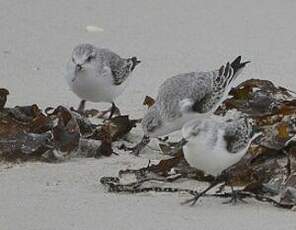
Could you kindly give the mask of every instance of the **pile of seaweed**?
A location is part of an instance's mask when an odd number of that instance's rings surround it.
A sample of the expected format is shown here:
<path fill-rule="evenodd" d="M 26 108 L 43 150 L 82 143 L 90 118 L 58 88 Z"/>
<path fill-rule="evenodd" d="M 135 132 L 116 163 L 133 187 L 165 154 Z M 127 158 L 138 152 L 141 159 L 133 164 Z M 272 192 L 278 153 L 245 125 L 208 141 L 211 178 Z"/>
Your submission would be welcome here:
<path fill-rule="evenodd" d="M 256 128 L 263 133 L 263 137 L 254 141 L 243 158 L 235 165 L 225 170 L 226 179 L 218 191 L 210 196 L 229 197 L 230 193 L 225 192 L 224 186 L 235 186 L 239 188 L 238 192 L 243 197 L 251 197 L 261 201 L 270 202 L 279 207 L 286 208 L 293 208 L 296 204 L 296 94 L 285 88 L 275 86 L 272 82 L 265 80 L 252 79 L 244 82 L 231 90 L 228 97 L 216 111 L 215 113 L 222 116 L 227 112 L 234 109 L 247 114 L 254 119 Z M 99 111 L 93 109 L 86 111 L 82 114 L 60 105 L 55 108 L 48 107 L 44 111 L 35 104 L 27 106 L 16 106 L 12 108 L 6 107 L 6 103 L 9 93 L 8 89 L 0 89 L 0 160 L 12 162 L 31 161 L 59 162 L 76 157 L 95 157 L 110 156 L 115 153 L 112 144 L 126 135 L 135 127 L 139 120 L 132 120 L 127 116 L 118 116 L 99 123 L 93 121 L 99 115 Z M 100 181 L 112 192 L 123 192 L 134 193 L 151 191 L 162 192 L 185 192 L 196 195 L 198 191 L 181 188 L 164 187 L 164 182 L 169 183 L 181 179 L 213 182 L 215 178 L 189 166 L 184 159 L 182 151 L 178 144 L 161 139 L 159 146 L 162 153 L 166 155 L 166 159 L 162 160 L 156 164 L 150 164 L 146 167 L 138 169 L 125 169 L 120 171 L 118 177 L 102 177 Z M 133 175 L 135 179 L 131 182 L 124 182 L 125 175 Z M 155 101 L 147 96 L 144 105 L 151 106 Z M 159 187 L 155 185 L 154 181 L 161 181 Z"/>
<path fill-rule="evenodd" d="M 279 207 L 292 209 L 296 204 L 296 98 L 294 93 L 287 89 L 275 86 L 272 82 L 265 80 L 251 79 L 242 83 L 230 91 L 229 96 L 215 112 L 218 115 L 223 116 L 227 111 L 235 109 L 245 113 L 254 118 L 256 128 L 263 133 L 263 137 L 253 143 L 252 144 L 243 158 L 235 165 L 225 170 L 224 174 L 227 175 L 225 182 L 215 194 L 210 194 L 211 196 L 228 197 L 232 195 L 224 191 L 224 187 L 229 185 L 239 187 L 238 191 L 242 197 L 251 197 L 261 201 L 270 202 Z M 191 179 L 208 182 L 213 182 L 215 178 L 204 173 L 189 166 L 184 159 L 182 151 L 179 147 L 178 143 L 172 143 L 164 142 L 160 144 L 160 148 L 163 153 L 172 156 L 168 159 L 162 160 L 157 164 L 150 164 L 146 167 L 138 169 L 134 169 L 120 170 L 118 177 L 102 177 L 100 181 L 107 187 L 110 192 L 125 192 L 134 193 L 151 191 L 162 192 L 187 192 L 194 195 L 198 193 L 197 191 L 180 188 L 164 187 L 163 182 L 169 183 L 181 179 Z M 133 175 L 136 180 L 126 183 L 125 181 L 125 175 Z M 148 97 L 147 106 L 153 104 L 153 100 Z M 161 181 L 160 186 L 155 186 L 155 181 Z"/>
<path fill-rule="evenodd" d="M 118 116 L 99 124 L 92 122 L 92 118 L 100 113 L 95 110 L 89 110 L 82 114 L 76 112 L 63 106 L 59 106 L 55 108 L 48 107 L 43 111 L 35 104 L 27 106 L 16 106 L 12 108 L 5 107 L 9 91 L 6 89 L 0 89 L 0 160 L 12 162 L 33 161 L 60 162 L 75 157 L 94 157 L 109 156 L 113 154 L 112 142 L 121 138 L 136 126 L 137 120 L 130 120 L 128 116 Z"/>

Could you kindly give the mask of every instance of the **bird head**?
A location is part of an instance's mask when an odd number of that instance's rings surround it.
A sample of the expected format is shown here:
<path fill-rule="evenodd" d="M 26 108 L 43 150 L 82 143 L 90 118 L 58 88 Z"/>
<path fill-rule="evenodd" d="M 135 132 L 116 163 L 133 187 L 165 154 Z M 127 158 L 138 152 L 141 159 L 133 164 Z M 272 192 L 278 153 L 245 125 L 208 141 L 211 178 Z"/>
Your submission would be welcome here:
<path fill-rule="evenodd" d="M 89 63 L 95 58 L 96 54 L 96 50 L 94 46 L 90 44 L 80 44 L 73 49 L 72 56 L 72 61 L 75 66 L 75 71 L 81 71 L 83 68 L 83 66 Z"/>
<path fill-rule="evenodd" d="M 191 140 L 191 139 L 196 137 L 200 132 L 201 129 L 204 124 L 203 125 L 202 119 L 201 119 L 197 117 L 197 118 L 190 121 L 184 124 L 182 128 L 182 134 L 183 138 L 187 140 Z"/>
<path fill-rule="evenodd" d="M 160 127 L 162 122 L 158 111 L 157 110 L 154 105 L 149 108 L 149 109 L 142 120 L 141 125 L 145 135 L 148 136 L 153 137 L 158 135 L 155 135 L 155 134 Z"/>

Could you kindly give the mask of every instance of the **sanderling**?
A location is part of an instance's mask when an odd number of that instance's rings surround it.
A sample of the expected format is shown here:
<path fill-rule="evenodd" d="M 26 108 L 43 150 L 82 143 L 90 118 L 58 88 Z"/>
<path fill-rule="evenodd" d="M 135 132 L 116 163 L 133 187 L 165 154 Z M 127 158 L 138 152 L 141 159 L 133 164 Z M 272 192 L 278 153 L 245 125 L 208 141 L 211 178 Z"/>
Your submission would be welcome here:
<path fill-rule="evenodd" d="M 230 65 L 229 61 L 225 66 L 223 65 L 217 70 L 206 72 L 195 72 L 180 74 L 167 79 L 159 88 L 158 95 L 154 104 L 149 108 L 144 117 L 141 124 L 144 132 L 144 136 L 141 142 L 133 148 L 130 148 L 137 156 L 143 147 L 143 142 L 147 143 L 150 137 L 160 137 L 181 129 L 184 124 L 188 121 L 194 119 L 197 113 L 202 113 L 207 117 L 207 113 L 215 110 L 225 95 L 227 95 L 231 85 L 236 78 L 249 61 L 241 62 L 241 56 L 238 56 Z"/>
<path fill-rule="evenodd" d="M 227 63 L 226 66 L 221 66 L 219 70 L 207 72 L 195 72 L 182 74 L 169 78 L 160 86 L 155 104 L 150 107 L 144 117 L 142 123 L 144 134 L 150 137 L 159 137 L 181 129 L 184 124 L 195 117 L 196 113 L 206 113 L 214 110 L 224 96 L 227 95 L 231 84 L 248 62 L 241 62 L 241 58 L 239 55 L 231 64 Z"/>
<path fill-rule="evenodd" d="M 78 111 L 80 112 L 84 111 L 85 101 L 98 102 L 108 102 L 112 103 L 112 107 L 109 109 L 111 118 L 116 110 L 119 111 L 114 103 L 114 99 L 120 95 L 124 90 L 128 82 L 128 78 L 135 68 L 140 62 L 136 57 L 127 58 L 127 59 L 121 57 L 108 49 L 102 48 L 98 48 L 90 44 L 80 44 L 74 48 L 71 58 L 67 66 L 67 70 L 66 79 L 68 84 L 73 92 L 82 99 Z"/>
<path fill-rule="evenodd" d="M 191 166 L 215 177 L 216 179 L 210 186 L 192 199 L 185 202 L 186 203 L 191 202 L 193 204 L 203 195 L 212 188 L 224 180 L 223 171 L 239 161 L 247 151 L 252 141 L 260 135 L 260 133 L 255 133 L 256 129 L 255 128 L 253 119 L 240 112 L 236 112 L 234 113 L 229 113 L 224 117 L 212 115 L 207 118 L 202 117 L 188 122 L 183 126 L 182 131 L 183 137 L 186 141 L 183 147 L 184 156 L 186 160 Z"/>

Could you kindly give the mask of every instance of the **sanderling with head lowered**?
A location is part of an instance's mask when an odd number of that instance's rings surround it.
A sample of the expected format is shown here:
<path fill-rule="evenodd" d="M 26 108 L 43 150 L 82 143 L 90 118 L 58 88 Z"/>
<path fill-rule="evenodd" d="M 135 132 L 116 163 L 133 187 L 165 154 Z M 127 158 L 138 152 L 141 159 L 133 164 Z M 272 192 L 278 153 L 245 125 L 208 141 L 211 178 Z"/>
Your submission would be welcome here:
<path fill-rule="evenodd" d="M 67 66 L 66 80 L 71 89 L 76 95 L 82 99 L 77 112 L 83 112 L 86 101 L 97 102 L 107 102 L 112 103 L 112 107 L 107 111 L 110 111 L 110 119 L 114 113 L 119 111 L 114 103 L 114 99 L 120 95 L 124 90 L 128 82 L 128 78 L 135 68 L 140 62 L 136 57 L 126 58 L 121 58 L 120 56 L 109 50 L 104 48 L 98 48 L 90 44 L 80 44 L 74 48 L 71 58 Z"/>
<path fill-rule="evenodd" d="M 215 177 L 216 179 L 210 186 L 193 198 L 183 203 L 192 202 L 193 205 L 202 195 L 218 184 L 224 182 L 223 171 L 238 162 L 245 154 L 253 140 L 258 137 L 260 133 L 255 133 L 256 129 L 255 128 L 253 119 L 240 112 L 234 112 L 230 111 L 225 117 L 212 115 L 207 118 L 204 117 L 195 119 L 188 122 L 183 126 L 182 131 L 183 137 L 185 141 L 182 142 L 184 143 L 183 150 L 185 159 L 191 166 Z"/>
<path fill-rule="evenodd" d="M 223 65 L 217 70 L 206 72 L 195 72 L 180 74 L 167 79 L 160 87 L 158 93 L 155 103 L 149 108 L 144 117 L 141 124 L 144 132 L 144 136 L 141 142 L 133 148 L 129 148 L 137 155 L 149 140 L 150 137 L 160 137 L 181 129 L 186 122 L 195 118 L 196 114 L 204 114 L 206 118 L 208 112 L 215 110 L 217 106 L 226 94 L 227 95 L 231 85 L 236 78 L 249 61 L 241 62 L 241 56 L 239 56 L 231 63 L 228 62 L 225 66 Z"/>

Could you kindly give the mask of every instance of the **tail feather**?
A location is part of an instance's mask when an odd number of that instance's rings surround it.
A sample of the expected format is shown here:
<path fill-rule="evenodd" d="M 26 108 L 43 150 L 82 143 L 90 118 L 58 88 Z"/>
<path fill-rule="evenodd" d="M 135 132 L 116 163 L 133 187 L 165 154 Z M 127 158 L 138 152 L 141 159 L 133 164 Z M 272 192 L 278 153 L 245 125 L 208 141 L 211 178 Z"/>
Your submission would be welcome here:
<path fill-rule="evenodd" d="M 229 75 L 230 67 L 229 61 L 226 65 L 224 73 L 224 76 L 228 76 Z"/>
<path fill-rule="evenodd" d="M 133 71 L 136 66 L 142 62 L 138 59 L 136 58 L 138 57 L 131 57 L 130 59 L 132 62 L 133 63 L 132 66 L 131 70 Z"/>
<path fill-rule="evenodd" d="M 215 75 L 215 88 L 216 86 L 218 90 L 223 90 L 223 95 L 220 100 L 220 102 L 215 104 L 217 105 L 212 108 L 212 111 L 215 111 L 219 104 L 223 101 L 225 96 L 227 96 L 231 88 L 233 82 L 237 77 L 245 66 L 249 63 L 251 63 L 249 61 L 241 62 L 241 56 L 238 56 L 230 65 L 229 61 L 224 67 L 224 65 L 219 68 L 218 72 L 219 73 Z"/>
<path fill-rule="evenodd" d="M 246 66 L 246 64 L 250 63 L 250 61 L 242 62 L 241 61 L 241 56 L 238 56 L 231 64 L 232 69 L 233 67 L 234 75 L 240 70 Z"/>
<path fill-rule="evenodd" d="M 250 61 L 242 62 L 241 61 L 241 56 L 238 56 L 231 64 L 228 62 L 225 67 L 224 65 L 220 67 L 219 72 L 219 76 L 223 76 L 227 79 L 226 80 L 223 84 L 223 87 L 225 87 L 235 80 L 236 78 L 244 67 L 246 66 L 246 64 L 250 63 Z"/>

